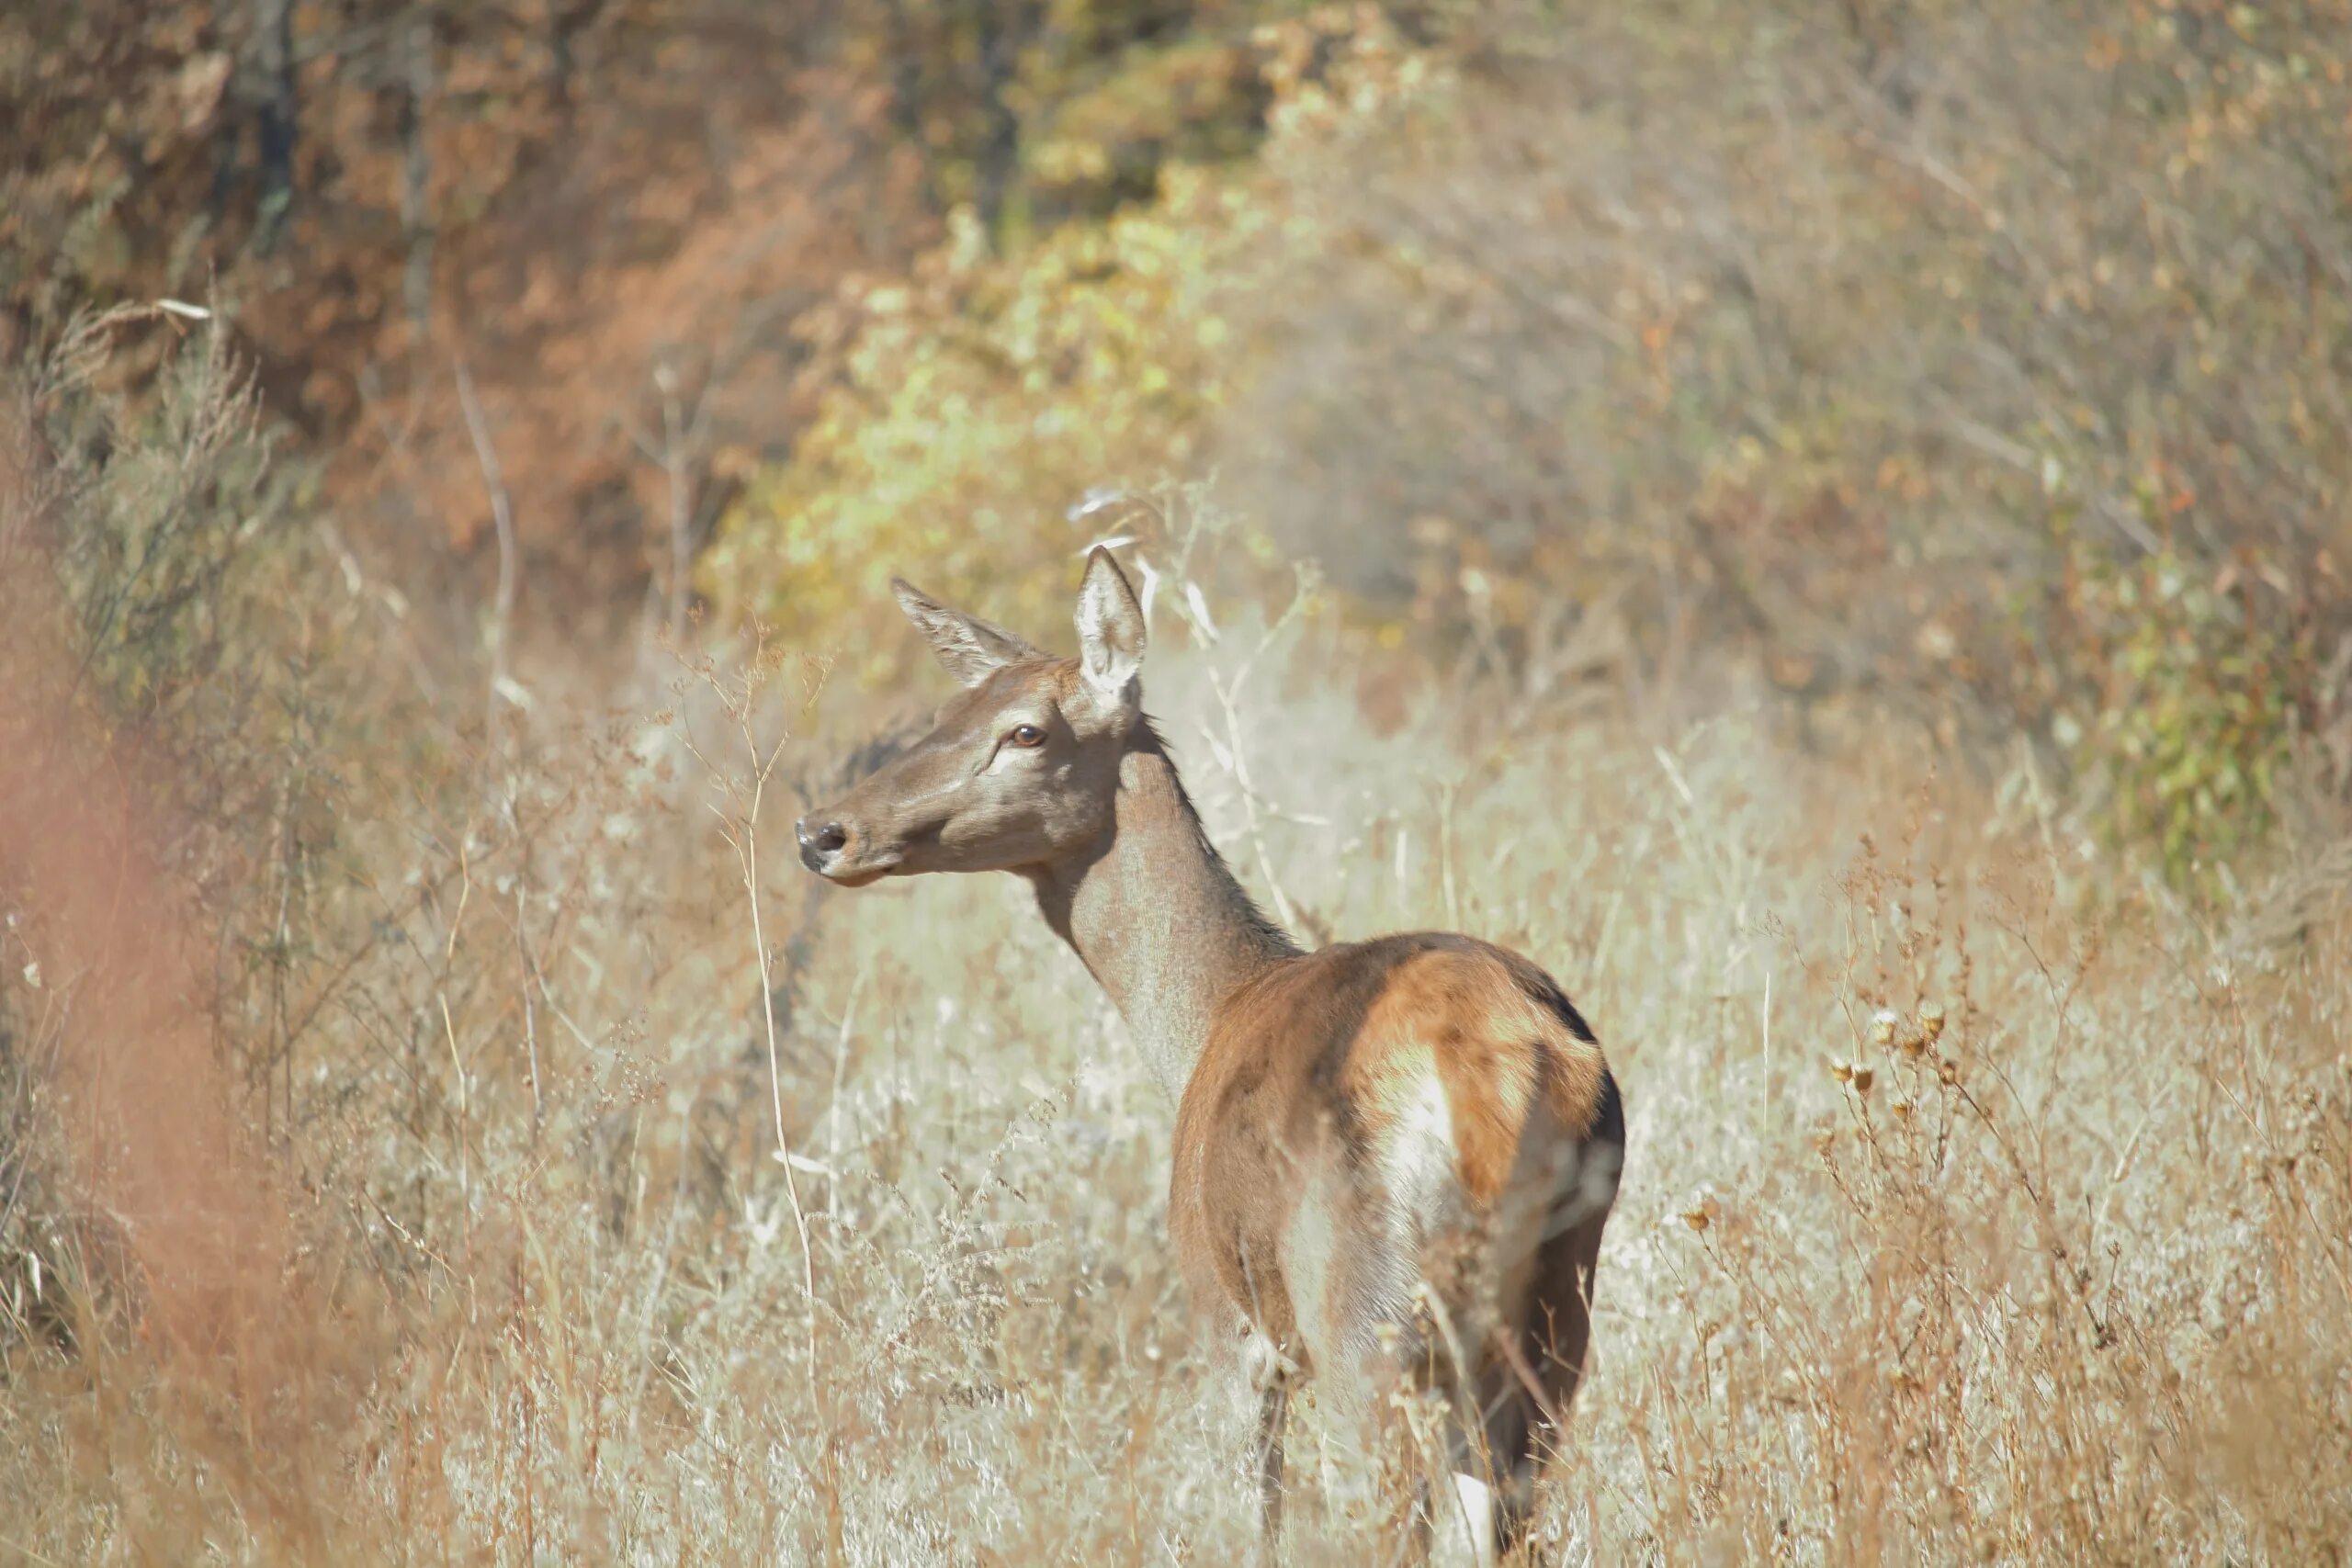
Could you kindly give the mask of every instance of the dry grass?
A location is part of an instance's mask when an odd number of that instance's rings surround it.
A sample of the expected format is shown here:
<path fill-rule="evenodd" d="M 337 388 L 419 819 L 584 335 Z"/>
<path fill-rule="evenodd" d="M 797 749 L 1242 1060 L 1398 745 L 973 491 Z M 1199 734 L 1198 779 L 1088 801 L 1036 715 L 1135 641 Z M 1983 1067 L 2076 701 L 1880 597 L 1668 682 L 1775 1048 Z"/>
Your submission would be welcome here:
<path fill-rule="evenodd" d="M 605 716 L 559 716 L 552 675 L 506 754 L 450 764 L 451 787 L 368 789 L 290 972 L 292 1098 L 262 1158 L 292 1247 L 273 1305 L 195 1335 L 153 1303 L 195 1283 L 93 1258 L 89 1225 L 46 1235 L 44 1280 L 0 1281 L 18 1337 L 0 1371 L 0 1562 L 1227 1562 L 1251 1537 L 1236 1416 L 1194 1357 L 1160 1218 L 1170 1118 L 1106 1003 L 1006 877 L 819 891 L 782 855 L 797 791 L 873 725 L 799 660 L 767 650 L 678 667 L 669 691 Z M 1540 1561 L 2335 1561 L 2352 1514 L 2352 1068 L 2340 1045 L 2351 931 L 2325 886 L 2284 886 L 2201 925 L 2082 846 L 2025 772 L 1992 791 L 1939 778 L 1895 732 L 1794 755 L 1732 711 L 1684 734 L 1654 734 L 1627 703 L 1571 718 L 1498 687 L 1448 691 L 1385 737 L 1360 721 L 1322 621 L 1283 628 L 1261 680 L 1222 700 L 1254 638 L 1246 623 L 1202 648 L 1163 627 L 1147 682 L 1216 834 L 1262 893 L 1261 863 L 1310 929 L 1457 926 L 1521 947 L 1559 974 L 1603 1034 L 1630 1100 L 1632 1161 L 1601 1267 L 1594 1376 L 1543 1510 Z M 1290 1551 L 1298 1562 L 1379 1560 L 1307 1413 Z M 32 920 L 4 934 L 12 1018 L 30 1018 L 24 965 L 41 962 L 49 998 L 100 995 L 109 976 L 45 952 Z"/>

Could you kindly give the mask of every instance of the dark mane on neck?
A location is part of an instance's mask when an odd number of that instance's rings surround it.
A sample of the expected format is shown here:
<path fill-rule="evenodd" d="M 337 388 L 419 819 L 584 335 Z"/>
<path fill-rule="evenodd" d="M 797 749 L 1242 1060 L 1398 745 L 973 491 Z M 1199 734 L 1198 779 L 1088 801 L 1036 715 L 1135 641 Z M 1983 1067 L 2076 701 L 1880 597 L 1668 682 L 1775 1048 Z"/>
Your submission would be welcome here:
<path fill-rule="evenodd" d="M 1302 951 L 1288 932 L 1266 914 L 1239 881 L 1206 831 L 1199 812 L 1190 796 L 1171 750 L 1151 716 L 1139 716 L 1131 750 L 1157 756 L 1167 765 L 1170 780 L 1198 843 L 1211 866 L 1230 890 L 1232 899 L 1254 934 L 1273 950 L 1294 954 Z"/>

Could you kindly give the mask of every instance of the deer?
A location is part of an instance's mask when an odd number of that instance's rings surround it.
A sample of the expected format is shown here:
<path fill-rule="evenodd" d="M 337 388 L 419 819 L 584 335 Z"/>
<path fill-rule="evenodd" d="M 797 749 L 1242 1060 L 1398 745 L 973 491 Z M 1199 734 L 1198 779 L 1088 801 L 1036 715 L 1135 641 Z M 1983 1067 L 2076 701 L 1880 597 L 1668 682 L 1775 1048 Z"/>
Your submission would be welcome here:
<path fill-rule="evenodd" d="M 1556 1448 L 1586 1365 L 1598 1254 L 1624 1161 L 1624 1104 L 1592 1030 L 1555 981 L 1531 959 L 1468 935 L 1422 931 L 1305 949 L 1261 912 L 1211 842 L 1164 739 L 1142 707 L 1143 607 L 1108 548 L 1091 550 L 1076 606 L 1077 658 L 1058 658 L 893 578 L 893 596 L 960 689 L 927 733 L 795 828 L 806 868 L 842 888 L 932 873 L 1011 872 L 1032 884 L 1042 916 L 1105 990 L 1176 1112 L 1167 1228 L 1208 1343 L 1256 1407 L 1255 1476 L 1261 1551 L 1280 1541 L 1285 1419 L 1295 1387 L 1311 1376 L 1324 1405 L 1396 1450 L 1395 1416 L 1416 1395 L 1444 1412 L 1442 1448 L 1470 1544 L 1482 1564 L 1508 1556 L 1529 1527 L 1536 1473 Z M 1426 1555 L 1437 1526 L 1427 1462 L 1409 1485 L 1409 1534 Z"/>

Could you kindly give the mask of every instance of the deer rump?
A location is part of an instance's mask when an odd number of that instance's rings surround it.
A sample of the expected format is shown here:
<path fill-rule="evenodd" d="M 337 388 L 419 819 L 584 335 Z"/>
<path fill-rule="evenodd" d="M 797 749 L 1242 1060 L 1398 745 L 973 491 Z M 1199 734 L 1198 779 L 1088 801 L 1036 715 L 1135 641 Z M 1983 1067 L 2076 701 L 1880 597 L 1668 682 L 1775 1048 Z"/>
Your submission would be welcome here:
<path fill-rule="evenodd" d="M 1476 1396 L 1479 1411 L 1514 1406 L 1513 1429 L 1486 1432 L 1499 1470 L 1518 1467 L 1529 1427 L 1548 1427 L 1573 1393 L 1584 1354 L 1593 1258 L 1623 1164 L 1624 1130 L 1618 1093 L 1589 1028 L 1550 976 L 1524 958 L 1480 941 L 1449 933 L 1413 933 L 1333 946 L 1275 964 L 1223 1000 L 1179 1110 L 1170 1225 L 1197 1297 L 1235 1333 L 1263 1338 L 1344 1404 L 1365 1407 L 1397 1378 Z"/>

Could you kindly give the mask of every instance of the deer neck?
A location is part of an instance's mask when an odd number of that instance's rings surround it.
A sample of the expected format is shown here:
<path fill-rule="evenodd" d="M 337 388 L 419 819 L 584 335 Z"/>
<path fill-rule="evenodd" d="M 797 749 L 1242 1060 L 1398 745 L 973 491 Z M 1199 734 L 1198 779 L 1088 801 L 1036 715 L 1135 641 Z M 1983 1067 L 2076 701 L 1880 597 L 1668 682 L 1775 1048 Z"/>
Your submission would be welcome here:
<path fill-rule="evenodd" d="M 1031 872 L 1048 924 L 1069 942 L 1118 1008 L 1164 1090 L 1179 1100 L 1204 1047 L 1216 1006 L 1238 985 L 1299 948 L 1261 913 L 1208 840 L 1171 761 L 1148 723 L 1140 723 L 1122 760 L 1112 825 L 1102 840 L 1085 855 Z"/>

